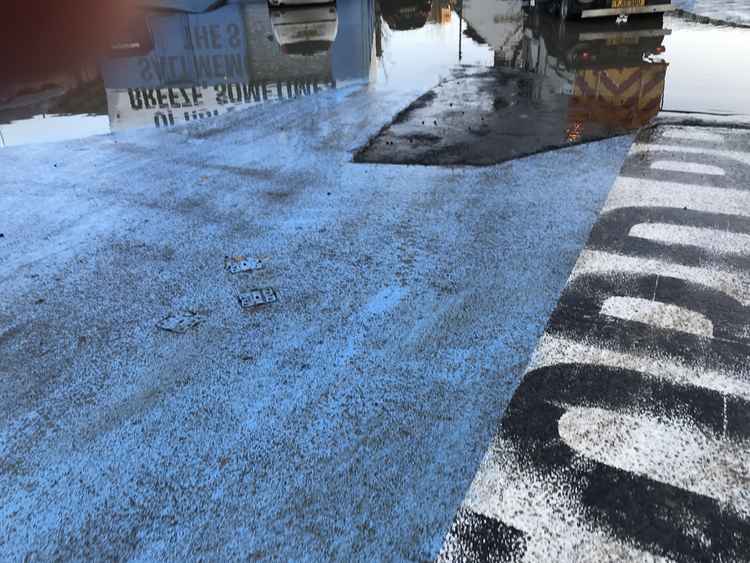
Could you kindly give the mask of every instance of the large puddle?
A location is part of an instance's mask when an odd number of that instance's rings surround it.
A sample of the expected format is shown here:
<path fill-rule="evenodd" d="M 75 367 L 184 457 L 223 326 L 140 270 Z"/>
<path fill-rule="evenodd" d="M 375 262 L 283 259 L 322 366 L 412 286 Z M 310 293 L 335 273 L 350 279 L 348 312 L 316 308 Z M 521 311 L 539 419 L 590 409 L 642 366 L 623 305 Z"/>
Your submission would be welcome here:
<path fill-rule="evenodd" d="M 680 16 L 631 18 L 625 25 L 599 19 L 563 25 L 556 19 L 525 8 L 520 0 L 340 0 L 334 4 L 275 10 L 262 1 L 226 3 L 202 13 L 132 7 L 89 0 L 60 0 L 29 3 L 12 1 L 8 20 L 15 23 L 0 39 L 6 61 L 0 75 L 0 146 L 68 139 L 138 128 L 168 128 L 248 107 L 311 95 L 354 83 L 368 84 L 376 91 L 400 91 L 418 97 L 442 82 L 451 82 L 458 65 L 519 75 L 517 86 L 504 86 L 499 105 L 520 104 L 524 111 L 487 113 L 477 124 L 496 143 L 528 130 L 535 120 L 521 117 L 543 107 L 544 118 L 535 134 L 541 145 L 557 145 L 561 134 L 565 143 L 601 137 L 643 125 L 660 110 L 735 115 L 746 120 L 750 75 L 746 47 L 750 42 L 750 29 L 694 21 Z M 467 84 L 466 99 L 476 99 L 481 111 L 487 112 L 479 87 Z M 750 10 L 731 6 L 741 17 Z M 460 87 L 449 95 L 462 98 Z"/>

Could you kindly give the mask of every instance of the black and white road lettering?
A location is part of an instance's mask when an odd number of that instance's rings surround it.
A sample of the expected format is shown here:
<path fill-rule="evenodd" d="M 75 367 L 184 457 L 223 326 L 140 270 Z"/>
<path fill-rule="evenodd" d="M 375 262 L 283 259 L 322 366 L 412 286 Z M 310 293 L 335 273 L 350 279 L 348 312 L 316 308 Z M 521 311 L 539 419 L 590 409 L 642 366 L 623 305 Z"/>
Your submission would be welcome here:
<path fill-rule="evenodd" d="M 439 561 L 613 561 L 617 560 L 750 561 L 750 231 L 750 130 L 660 125 L 640 133 L 554 311 L 523 380 L 516 391 L 444 543 Z"/>

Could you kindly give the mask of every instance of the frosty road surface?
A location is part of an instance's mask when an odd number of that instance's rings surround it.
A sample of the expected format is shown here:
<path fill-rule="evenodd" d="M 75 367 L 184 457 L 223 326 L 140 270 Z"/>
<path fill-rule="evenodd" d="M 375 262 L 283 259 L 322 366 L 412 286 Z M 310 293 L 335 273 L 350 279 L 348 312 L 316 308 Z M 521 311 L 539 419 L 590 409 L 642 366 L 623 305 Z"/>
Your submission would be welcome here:
<path fill-rule="evenodd" d="M 443 547 L 440 560 L 589 561 L 652 560 L 653 556 L 679 561 L 750 561 L 750 285 L 750 130 L 662 126 L 640 133 L 555 309 L 522 382 L 513 397 Z"/>
<path fill-rule="evenodd" d="M 707 112 L 737 126 L 747 116 L 746 29 L 739 1 L 713 11 L 711 21 L 678 15 L 561 26 L 556 18 L 525 13 L 521 0 L 475 0 L 407 10 L 403 1 L 345 0 L 292 14 L 324 15 L 322 40 L 290 48 L 278 32 L 286 16 L 260 2 L 233 2 L 200 14 L 147 12 L 121 31 L 144 36 L 111 57 L 92 48 L 105 23 L 84 9 L 59 26 L 66 4 L 20 16 L 2 38 L 15 73 L 0 78 L 0 274 L 0 561 L 111 560 L 277 560 L 414 561 L 468 557 L 537 560 L 748 559 L 748 384 L 750 217 L 748 130 L 683 126 Z M 680 123 L 620 137 L 568 145 L 639 130 L 661 110 Z M 352 162 L 364 146 L 383 152 L 378 164 Z M 555 55 L 561 48 L 590 53 L 586 65 Z M 185 61 L 167 72 L 139 72 L 160 60 Z M 82 48 L 69 65 L 62 56 L 71 44 Z"/>
<path fill-rule="evenodd" d="M 435 558 L 484 451 L 632 141 L 622 137 L 477 170 L 352 164 L 352 153 L 414 98 L 345 89 L 170 131 L 151 131 L 2 150 L 0 267 L 0 560 L 248 558 L 374 560 Z M 277 300 L 242 311 L 239 296 L 272 287 Z M 261 261 L 263 268 L 234 273 L 226 268 L 225 256 Z"/>
<path fill-rule="evenodd" d="M 746 0 L 725 0 L 721 1 L 713 0 L 675 0 L 673 3 L 680 8 L 689 12 L 700 16 L 722 21 L 734 23 L 741 25 L 750 25 L 750 13 Z"/>

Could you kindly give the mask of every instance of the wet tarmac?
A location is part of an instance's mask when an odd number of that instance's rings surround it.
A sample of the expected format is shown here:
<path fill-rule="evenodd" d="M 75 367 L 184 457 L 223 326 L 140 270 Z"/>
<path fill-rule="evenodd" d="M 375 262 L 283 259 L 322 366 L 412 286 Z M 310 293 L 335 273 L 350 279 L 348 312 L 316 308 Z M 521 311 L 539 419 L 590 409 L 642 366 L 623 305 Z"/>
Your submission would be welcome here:
<path fill-rule="evenodd" d="M 361 158 L 375 161 L 485 164 L 574 143 L 621 134 L 646 124 L 659 112 L 728 114 L 742 121 L 750 120 L 745 93 L 750 89 L 744 45 L 750 40 L 750 29 L 742 27 L 747 9 L 736 3 L 678 0 L 677 7 L 705 11 L 709 19 L 678 12 L 665 16 L 634 16 L 619 26 L 611 18 L 564 23 L 541 8 L 532 9 L 520 0 L 432 1 L 351 0 L 294 10 L 270 8 L 265 2 L 227 2 L 203 12 L 86 6 L 64 12 L 65 2 L 43 2 L 33 9 L 16 8 L 17 29 L 0 41 L 9 61 L 0 74 L 0 147 L 58 140 L 143 128 L 169 128 L 253 106 L 319 94 L 351 84 L 365 85 L 377 92 L 409 92 L 415 100 L 430 91 L 436 106 L 400 115 L 389 134 L 373 141 L 379 153 L 360 153 Z M 448 123 L 460 110 L 461 126 L 454 119 L 448 130 L 420 127 L 424 111 L 440 123 Z M 64 29 L 57 24 L 62 13 L 74 14 Z M 455 76 L 476 76 L 459 84 Z M 404 129 L 405 117 L 417 120 Z M 437 111 L 444 100 L 447 113 Z M 486 95 L 496 104 L 488 109 Z M 436 152 L 452 153 L 447 157 L 435 156 Z M 399 157 L 389 157 L 387 146 Z M 489 140 L 496 148 L 488 152 Z"/>
<path fill-rule="evenodd" d="M 638 127 L 643 121 L 624 112 L 619 121 L 596 121 L 568 123 L 567 119 L 573 103 L 571 96 L 558 94 L 544 78 L 532 73 L 501 69 L 493 69 L 471 74 L 462 69 L 437 87 L 421 97 L 398 115 L 394 121 L 355 155 L 356 162 L 438 165 L 488 165 L 577 143 L 612 137 Z M 644 121 L 655 114 L 658 108 L 652 107 Z M 586 108 L 580 108 L 581 115 L 586 116 Z"/>
<path fill-rule="evenodd" d="M 696 65 L 706 53 L 716 53 L 720 44 L 727 52 L 742 53 L 741 41 L 749 40 L 748 30 L 707 22 L 700 23 L 683 14 L 634 17 L 623 25 L 610 20 L 566 22 L 543 12 L 525 10 L 517 21 L 516 40 L 508 45 L 512 33 L 494 34 L 497 39 L 493 70 L 468 75 L 466 66 L 416 101 L 354 156 L 360 162 L 451 165 L 458 164 L 486 165 L 565 146 L 625 134 L 651 123 L 659 113 L 678 115 L 707 113 L 743 120 L 747 112 L 745 95 L 750 89 L 750 75 L 738 71 L 745 64 L 728 57 L 716 57 L 712 64 Z M 498 21 L 476 15 L 476 22 Z M 493 37 L 492 31 L 479 28 L 488 37 Z"/>

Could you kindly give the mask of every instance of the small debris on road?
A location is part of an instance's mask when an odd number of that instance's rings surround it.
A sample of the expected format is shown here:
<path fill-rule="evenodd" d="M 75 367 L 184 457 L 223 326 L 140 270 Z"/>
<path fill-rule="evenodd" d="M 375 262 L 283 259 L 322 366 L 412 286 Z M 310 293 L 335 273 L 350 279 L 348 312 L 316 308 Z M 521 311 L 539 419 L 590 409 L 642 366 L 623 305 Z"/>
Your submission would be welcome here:
<path fill-rule="evenodd" d="M 242 309 L 247 310 L 263 305 L 273 303 L 278 301 L 277 294 L 273 288 L 260 288 L 256 289 L 253 289 L 246 293 L 239 294 L 238 299 Z"/>
<path fill-rule="evenodd" d="M 263 267 L 262 260 L 247 258 L 244 256 L 225 256 L 225 268 L 228 272 L 233 274 L 257 270 Z"/>
<path fill-rule="evenodd" d="M 191 310 L 185 311 L 171 315 L 160 321 L 157 325 L 158 328 L 167 331 L 180 334 L 187 332 L 188 330 L 197 326 L 206 321 L 206 316 Z"/>

